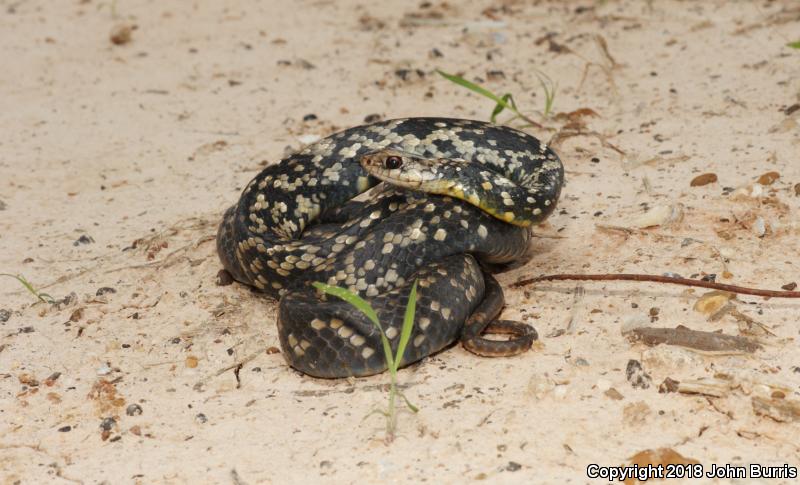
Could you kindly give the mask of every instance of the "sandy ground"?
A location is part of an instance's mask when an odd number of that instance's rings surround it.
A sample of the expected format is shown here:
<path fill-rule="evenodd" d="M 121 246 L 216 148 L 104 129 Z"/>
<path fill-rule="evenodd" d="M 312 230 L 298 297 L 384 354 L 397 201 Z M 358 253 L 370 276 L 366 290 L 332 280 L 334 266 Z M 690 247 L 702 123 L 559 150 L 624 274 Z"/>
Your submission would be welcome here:
<path fill-rule="evenodd" d="M 219 265 L 211 239 L 222 212 L 260 169 L 311 138 L 364 122 L 365 117 L 446 116 L 487 119 L 493 104 L 437 76 L 435 68 L 458 73 L 499 93 L 512 92 L 520 108 L 548 127 L 530 131 L 546 140 L 561 133 L 557 148 L 567 168 L 568 181 L 558 211 L 539 231 L 529 263 L 499 276 L 503 284 L 543 273 L 669 272 L 773 289 L 800 280 L 800 109 L 800 52 L 785 46 L 800 33 L 797 1 L 728 2 L 620 1 L 537 2 L 477 0 L 440 2 L 274 1 L 4 1 L 0 3 L 0 272 L 21 274 L 61 304 L 38 303 L 14 278 L 0 277 L 0 480 L 4 483 L 345 483 L 457 482 L 524 483 L 606 483 L 586 476 L 588 464 L 615 465 L 659 462 L 644 451 L 665 448 L 703 465 L 751 464 L 800 466 L 799 417 L 791 412 L 800 400 L 797 301 L 741 296 L 713 318 L 693 308 L 705 290 L 637 283 L 550 283 L 508 290 L 506 316 L 534 324 L 542 338 L 533 351 L 512 359 L 480 359 L 456 346 L 400 373 L 405 392 L 421 412 L 400 414 L 398 439 L 386 445 L 382 419 L 368 412 L 385 405 L 387 376 L 333 381 L 311 379 L 289 369 L 276 349 L 275 305 L 240 286 L 215 286 Z M 764 346 L 755 352 L 698 352 L 681 347 L 630 342 L 621 329 L 643 325 L 690 328 L 758 339 Z M 664 379 L 715 384 L 716 396 L 658 391 Z M 559 84 L 552 112 L 578 114 L 541 118 L 544 101 L 537 69 Z M 129 42 L 116 46 L 108 35 L 119 24 L 135 26 Z M 718 181 L 693 188 L 689 183 L 703 173 L 716 173 Z M 647 376 L 625 376 L 631 359 L 640 362 Z M 774 479 L 747 483 L 789 483 Z"/>

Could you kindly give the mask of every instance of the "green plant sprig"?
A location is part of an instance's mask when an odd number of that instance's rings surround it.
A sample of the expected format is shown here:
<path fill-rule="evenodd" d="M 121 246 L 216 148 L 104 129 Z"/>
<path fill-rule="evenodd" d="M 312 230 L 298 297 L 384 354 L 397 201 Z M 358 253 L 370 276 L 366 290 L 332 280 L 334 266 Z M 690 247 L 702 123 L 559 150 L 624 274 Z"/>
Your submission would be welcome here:
<path fill-rule="evenodd" d="M 0 273 L 0 276 L 5 276 L 13 278 L 17 280 L 32 294 L 40 301 L 46 303 L 52 303 L 56 300 L 52 296 L 46 293 L 40 292 L 33 287 L 33 286 L 24 276 L 5 273 Z"/>
<path fill-rule="evenodd" d="M 386 419 L 387 442 L 392 442 L 395 436 L 397 424 L 397 416 L 396 401 L 398 396 L 402 398 L 409 409 L 414 413 L 418 412 L 418 408 L 412 404 L 398 388 L 397 383 L 397 372 L 408 344 L 414 324 L 417 294 L 417 282 L 415 281 L 412 286 L 407 304 L 396 353 L 392 354 L 391 345 L 380 323 L 376 312 L 369 303 L 356 294 L 346 289 L 317 282 L 312 283 L 314 287 L 328 294 L 338 297 L 356 308 L 367 316 L 379 332 L 381 339 L 385 359 L 390 376 L 389 402 L 387 410 L 378 410 Z"/>
<path fill-rule="evenodd" d="M 528 123 L 520 128 L 531 126 L 538 128 L 544 128 L 541 124 L 520 112 L 511 93 L 507 93 L 501 96 L 477 84 L 467 80 L 460 76 L 447 73 L 437 68 L 436 72 L 448 80 L 456 84 L 466 88 L 495 102 L 495 106 L 491 112 L 490 119 L 491 123 L 497 123 L 497 116 L 505 110 L 511 111 L 515 115 L 506 122 L 508 123 L 520 118 Z M 545 105 L 542 115 L 545 119 L 551 114 L 554 101 L 557 90 L 557 84 L 550 77 L 543 73 L 537 72 L 536 73 L 545 95 Z"/>

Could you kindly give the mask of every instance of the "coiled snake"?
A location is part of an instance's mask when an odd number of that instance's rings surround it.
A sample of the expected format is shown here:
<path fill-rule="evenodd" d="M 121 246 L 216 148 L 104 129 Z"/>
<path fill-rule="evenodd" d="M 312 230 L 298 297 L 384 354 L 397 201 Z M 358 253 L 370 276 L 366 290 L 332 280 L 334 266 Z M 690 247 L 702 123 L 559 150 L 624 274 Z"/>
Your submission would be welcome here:
<path fill-rule="evenodd" d="M 238 203 L 226 211 L 217 236 L 217 249 L 224 268 L 237 280 L 279 300 L 278 331 L 284 357 L 292 367 L 316 377 L 366 376 L 386 370 L 379 332 L 363 314 L 341 300 L 319 294 L 309 283 L 316 281 L 345 287 L 370 301 L 395 351 L 412 282 L 418 280 L 418 298 L 415 325 L 401 365 L 413 363 L 461 339 L 467 349 L 482 355 L 511 355 L 528 349 L 537 335 L 528 325 L 509 321 L 493 322 L 504 304 L 500 284 L 481 266 L 517 260 L 526 252 L 531 235 L 530 226 L 542 221 L 554 210 L 563 182 L 563 166 L 555 153 L 534 137 L 511 128 L 470 120 L 438 118 L 410 118 L 378 122 L 345 130 L 310 145 L 259 173 L 245 188 Z M 509 341 L 489 340 L 480 335 L 485 332 L 513 334 Z M 353 200 L 372 188 L 366 200 Z"/>

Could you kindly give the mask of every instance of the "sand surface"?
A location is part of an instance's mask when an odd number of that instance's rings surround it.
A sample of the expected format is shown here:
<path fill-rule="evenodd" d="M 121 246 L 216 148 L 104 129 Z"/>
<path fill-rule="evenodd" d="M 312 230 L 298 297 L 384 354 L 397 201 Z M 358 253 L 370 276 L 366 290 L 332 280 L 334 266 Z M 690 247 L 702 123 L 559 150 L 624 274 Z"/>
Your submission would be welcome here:
<path fill-rule="evenodd" d="M 400 381 L 419 414 L 400 413 L 397 440 L 386 445 L 383 419 L 369 411 L 385 406 L 387 376 L 331 381 L 308 378 L 288 368 L 278 350 L 274 304 L 239 285 L 216 286 L 219 264 L 212 239 L 222 213 L 259 169 L 316 137 L 365 122 L 365 117 L 448 116 L 488 120 L 493 103 L 437 76 L 435 68 L 459 74 L 498 93 L 513 93 L 519 108 L 546 126 L 528 131 L 553 143 L 565 163 L 568 181 L 557 212 L 538 231 L 528 264 L 498 276 L 503 285 L 544 273 L 670 272 L 697 278 L 714 273 L 718 281 L 774 289 L 800 279 L 800 51 L 786 46 L 800 34 L 800 7 L 796 1 L 709 2 L 452 0 L 447 2 L 269 1 L 2 1 L 0 12 L 0 272 L 20 274 L 61 303 L 40 303 L 10 276 L 0 280 L 0 483 L 460 483 L 606 483 L 586 476 L 587 466 L 630 464 L 637 453 L 664 448 L 661 459 L 641 453 L 638 462 L 695 460 L 704 466 L 753 463 L 800 466 L 800 396 L 799 301 L 741 296 L 712 318 L 694 307 L 706 290 L 645 283 L 542 283 L 508 291 L 505 315 L 535 325 L 542 339 L 531 352 L 511 359 L 481 359 L 456 346 L 401 372 Z M 759 340 L 761 350 L 712 352 L 631 342 L 621 330 L 646 325 L 724 333 Z M 558 83 L 551 114 L 543 118 L 544 98 L 537 71 Z M 658 392 L 667 377 L 716 395 Z M 114 45 L 108 36 L 118 25 L 133 27 L 129 41 Z M 703 173 L 715 173 L 718 181 L 692 188 L 692 180 Z M 631 360 L 643 369 L 626 376 Z M 684 483 L 729 482 L 704 479 Z"/>

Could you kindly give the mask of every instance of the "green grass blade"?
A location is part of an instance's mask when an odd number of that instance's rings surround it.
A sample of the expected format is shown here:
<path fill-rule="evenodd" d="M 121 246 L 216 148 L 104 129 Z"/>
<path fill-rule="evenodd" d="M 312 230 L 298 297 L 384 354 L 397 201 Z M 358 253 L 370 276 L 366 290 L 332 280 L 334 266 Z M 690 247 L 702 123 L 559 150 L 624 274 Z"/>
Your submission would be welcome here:
<path fill-rule="evenodd" d="M 509 109 L 511 109 L 504 100 L 500 97 L 488 90 L 457 75 L 450 74 L 437 69 L 436 72 L 452 82 L 462 86 L 476 93 L 491 99 Z"/>
<path fill-rule="evenodd" d="M 403 399 L 408 408 L 414 413 L 418 413 L 419 412 L 419 408 L 418 408 L 411 403 L 405 395 L 404 393 L 399 393 L 400 395 Z"/>
<path fill-rule="evenodd" d="M 395 365 L 399 365 L 401 361 L 411 335 L 414 324 L 414 320 L 417 296 L 417 282 L 415 279 L 410 292 L 408 302 L 405 313 L 403 325 L 401 330 L 400 339 L 398 344 L 397 353 L 394 360 Z"/>
<path fill-rule="evenodd" d="M 379 331 L 388 369 L 397 369 L 392 355 L 390 343 L 383 330 L 379 322 L 377 314 L 370 304 L 356 294 L 346 289 L 319 282 L 313 282 L 312 285 L 316 288 L 328 294 L 338 297 L 356 308 L 367 316 Z"/>
<path fill-rule="evenodd" d="M 550 114 L 556 94 L 557 88 L 557 84 L 553 82 L 551 78 L 544 73 L 536 72 L 536 75 L 545 94 L 545 107 L 543 112 L 543 116 L 546 117 Z"/>
<path fill-rule="evenodd" d="M 796 49 L 800 49 L 800 41 L 795 41 L 797 42 L 792 42 L 786 45 L 788 46 L 788 47 Z"/>
<path fill-rule="evenodd" d="M 28 291 L 41 301 L 45 303 L 50 303 L 54 302 L 54 298 L 46 293 L 41 293 L 35 289 L 31 283 L 21 275 L 17 275 L 5 273 L 0 273 L 0 276 L 7 276 L 15 279 L 21 283 Z"/>
<path fill-rule="evenodd" d="M 376 313 L 369 303 L 357 295 L 344 288 L 329 285 L 319 282 L 315 282 L 311 284 L 316 288 L 326 293 L 337 297 L 350 304 L 363 313 L 376 325 L 380 328 L 378 317 Z"/>
<path fill-rule="evenodd" d="M 513 101 L 512 94 L 508 93 L 502 96 L 502 100 L 505 104 L 498 103 L 494 108 L 491 114 L 490 119 L 491 123 L 496 123 L 496 117 L 508 106 L 513 106 L 514 102 Z"/>

